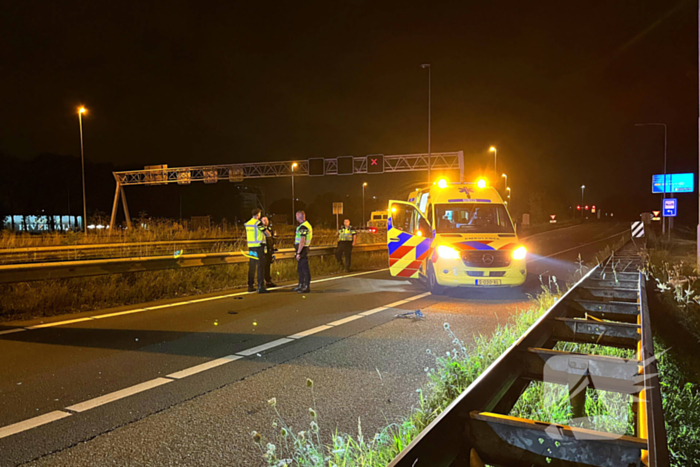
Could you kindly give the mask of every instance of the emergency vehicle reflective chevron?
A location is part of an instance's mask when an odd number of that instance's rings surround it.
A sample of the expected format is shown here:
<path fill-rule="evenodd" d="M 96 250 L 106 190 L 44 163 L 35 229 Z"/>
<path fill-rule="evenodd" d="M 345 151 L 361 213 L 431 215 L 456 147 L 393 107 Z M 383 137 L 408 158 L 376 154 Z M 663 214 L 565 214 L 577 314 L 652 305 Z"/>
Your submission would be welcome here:
<path fill-rule="evenodd" d="M 432 239 L 420 236 L 412 235 L 394 228 L 391 228 L 388 233 L 390 240 L 388 243 L 389 264 L 392 275 L 399 277 L 418 278 L 418 273 L 423 261 L 430 256 Z"/>

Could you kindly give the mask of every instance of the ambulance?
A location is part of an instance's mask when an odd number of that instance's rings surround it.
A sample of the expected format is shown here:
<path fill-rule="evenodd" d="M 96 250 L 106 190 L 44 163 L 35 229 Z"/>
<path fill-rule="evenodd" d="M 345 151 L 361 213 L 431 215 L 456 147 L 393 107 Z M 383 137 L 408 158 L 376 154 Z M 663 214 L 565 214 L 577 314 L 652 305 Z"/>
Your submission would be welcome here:
<path fill-rule="evenodd" d="M 472 183 L 450 183 L 442 178 L 427 189 L 419 189 L 409 194 L 408 201 L 390 201 L 387 234 L 390 272 L 392 276 L 419 279 L 426 283 L 432 293 L 438 295 L 443 294 L 447 288 L 464 288 L 479 289 L 522 286 L 526 279 L 526 248 L 520 243 L 506 206 L 496 189 L 482 179 Z"/>

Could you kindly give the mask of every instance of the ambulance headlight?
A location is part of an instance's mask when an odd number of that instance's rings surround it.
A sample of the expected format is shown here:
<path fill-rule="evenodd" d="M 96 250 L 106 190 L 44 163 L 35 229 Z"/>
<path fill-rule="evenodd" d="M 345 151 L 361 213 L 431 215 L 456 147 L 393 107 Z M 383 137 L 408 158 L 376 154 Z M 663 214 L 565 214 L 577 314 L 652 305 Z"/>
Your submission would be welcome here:
<path fill-rule="evenodd" d="M 526 248 L 523 246 L 521 246 L 512 251 L 512 258 L 515 260 L 520 260 L 525 259 L 527 252 Z"/>
<path fill-rule="evenodd" d="M 445 259 L 459 259 L 459 253 L 456 249 L 446 245 L 439 245 L 437 251 L 439 257 Z"/>

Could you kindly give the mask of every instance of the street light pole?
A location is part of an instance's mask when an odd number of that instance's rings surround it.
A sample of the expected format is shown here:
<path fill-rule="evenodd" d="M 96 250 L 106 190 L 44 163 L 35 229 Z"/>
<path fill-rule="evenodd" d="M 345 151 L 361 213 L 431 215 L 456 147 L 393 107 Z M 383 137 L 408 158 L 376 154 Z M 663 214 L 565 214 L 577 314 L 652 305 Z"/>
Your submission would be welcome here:
<path fill-rule="evenodd" d="M 85 174 L 84 161 L 84 153 L 83 136 L 82 119 L 82 115 L 88 111 L 85 107 L 81 106 L 78 110 L 79 121 L 80 135 L 81 155 L 82 177 L 83 208 L 83 229 L 84 233 L 87 233 L 87 225 L 86 202 Z"/>
<path fill-rule="evenodd" d="M 297 166 L 298 164 L 297 163 L 293 163 L 291 167 L 291 173 L 292 173 L 291 177 L 292 199 L 292 225 L 294 225 L 295 217 L 296 219 L 295 202 L 294 179 L 294 170 Z"/>
<path fill-rule="evenodd" d="M 506 189 L 508 185 L 507 180 L 508 178 L 506 174 L 502 174 L 502 178 L 503 177 L 505 178 L 504 182 L 504 186 Z"/>
<path fill-rule="evenodd" d="M 497 175 L 497 148 L 493 146 L 491 146 L 489 150 L 490 152 L 494 152 L 494 170 Z"/>
<path fill-rule="evenodd" d="M 366 224 L 365 217 L 365 188 L 367 185 L 367 183 L 365 181 L 362 186 L 362 210 L 363 216 L 362 220 L 363 224 L 362 223 L 363 228 Z"/>
<path fill-rule="evenodd" d="M 664 201 L 666 199 L 667 185 L 667 125 L 664 123 L 639 123 L 634 126 L 663 126 L 664 130 L 664 158 L 663 197 L 661 209 L 663 215 Z M 662 216 L 662 235 L 664 235 L 666 231 L 666 218 Z"/>
<path fill-rule="evenodd" d="M 425 69 L 426 67 L 428 70 L 428 173 L 429 183 L 431 180 L 431 64 L 422 64 L 421 68 Z"/>
<path fill-rule="evenodd" d="M 508 195 L 507 197 L 510 202 L 511 198 L 511 189 L 510 187 L 506 187 L 507 193 L 508 191 Z"/>
<path fill-rule="evenodd" d="M 584 207 L 584 197 L 585 185 L 582 185 L 581 188 L 582 195 L 581 202 L 581 210 L 582 214 L 581 217 L 583 221 L 584 212 L 585 208 Z"/>

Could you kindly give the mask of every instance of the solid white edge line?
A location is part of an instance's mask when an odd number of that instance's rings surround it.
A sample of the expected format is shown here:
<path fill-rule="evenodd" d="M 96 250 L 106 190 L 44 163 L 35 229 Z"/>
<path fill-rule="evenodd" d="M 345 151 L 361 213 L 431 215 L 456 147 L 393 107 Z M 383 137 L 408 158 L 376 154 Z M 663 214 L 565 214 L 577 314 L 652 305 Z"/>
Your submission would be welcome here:
<path fill-rule="evenodd" d="M 4 331 L 0 331 L 0 335 L 9 334 L 24 331 L 28 330 L 29 329 L 21 328 L 16 328 L 7 330 Z"/>
<path fill-rule="evenodd" d="M 384 310 L 388 309 L 389 307 L 382 306 L 377 308 L 360 313 L 358 314 L 364 316 L 368 316 Z"/>
<path fill-rule="evenodd" d="M 176 306 L 180 306 L 195 303 L 215 300 L 250 294 L 255 292 L 240 292 L 237 293 L 191 300 L 131 310 L 100 315 L 95 315 L 88 317 L 50 323 L 36 325 L 4 331 L 0 332 L 0 335 L 4 334 L 8 334 L 12 332 L 19 332 L 23 330 L 29 330 L 57 326 L 96 319 L 100 319 L 159 309 Z M 351 274 L 321 279 L 311 281 L 312 284 L 315 283 L 346 278 L 351 277 L 385 271 L 389 269 L 387 268 L 377 270 L 367 271 Z M 273 290 L 292 287 L 293 284 L 290 285 L 280 286 L 268 289 Z"/>
<path fill-rule="evenodd" d="M 534 263 L 541 260 L 548 258 L 554 257 L 567 252 L 571 251 L 604 241 L 624 234 L 628 232 L 628 230 L 624 230 L 620 232 L 604 238 L 591 242 L 580 245 L 561 251 L 542 257 L 533 260 L 528 263 Z"/>
<path fill-rule="evenodd" d="M 337 326 L 365 317 L 360 314 L 356 314 L 327 324 L 330 326 Z"/>
<path fill-rule="evenodd" d="M 225 357 L 224 357 L 213 360 L 191 367 L 166 375 L 166 377 L 176 379 L 181 379 L 193 375 L 197 373 L 223 365 L 244 358 L 237 355 L 230 355 Z"/>
<path fill-rule="evenodd" d="M 87 317 L 83 318 L 79 318 L 70 320 L 40 324 L 26 327 L 27 330 L 31 330 L 62 325 L 75 323 L 87 321 L 94 319 L 93 317 Z"/>
<path fill-rule="evenodd" d="M 247 356 L 253 355 L 275 347 L 294 341 L 294 339 L 286 338 L 282 338 L 245 350 L 236 353 L 236 355 Z"/>
<path fill-rule="evenodd" d="M 159 378 L 155 378 L 155 379 L 104 395 L 67 407 L 66 409 L 77 412 L 83 412 L 102 405 L 119 400 L 144 391 L 169 383 L 173 382 L 173 379 Z"/>
<path fill-rule="evenodd" d="M 321 332 L 325 330 L 332 329 L 332 326 L 328 325 L 322 325 L 317 327 L 288 336 L 289 338 L 294 339 L 299 339 L 316 333 Z"/>
<path fill-rule="evenodd" d="M 35 428 L 42 425 L 71 416 L 71 414 L 63 411 L 58 410 L 42 415 L 24 420 L 20 422 L 5 426 L 0 428 L 0 439 L 13 435 L 20 432 Z"/>

